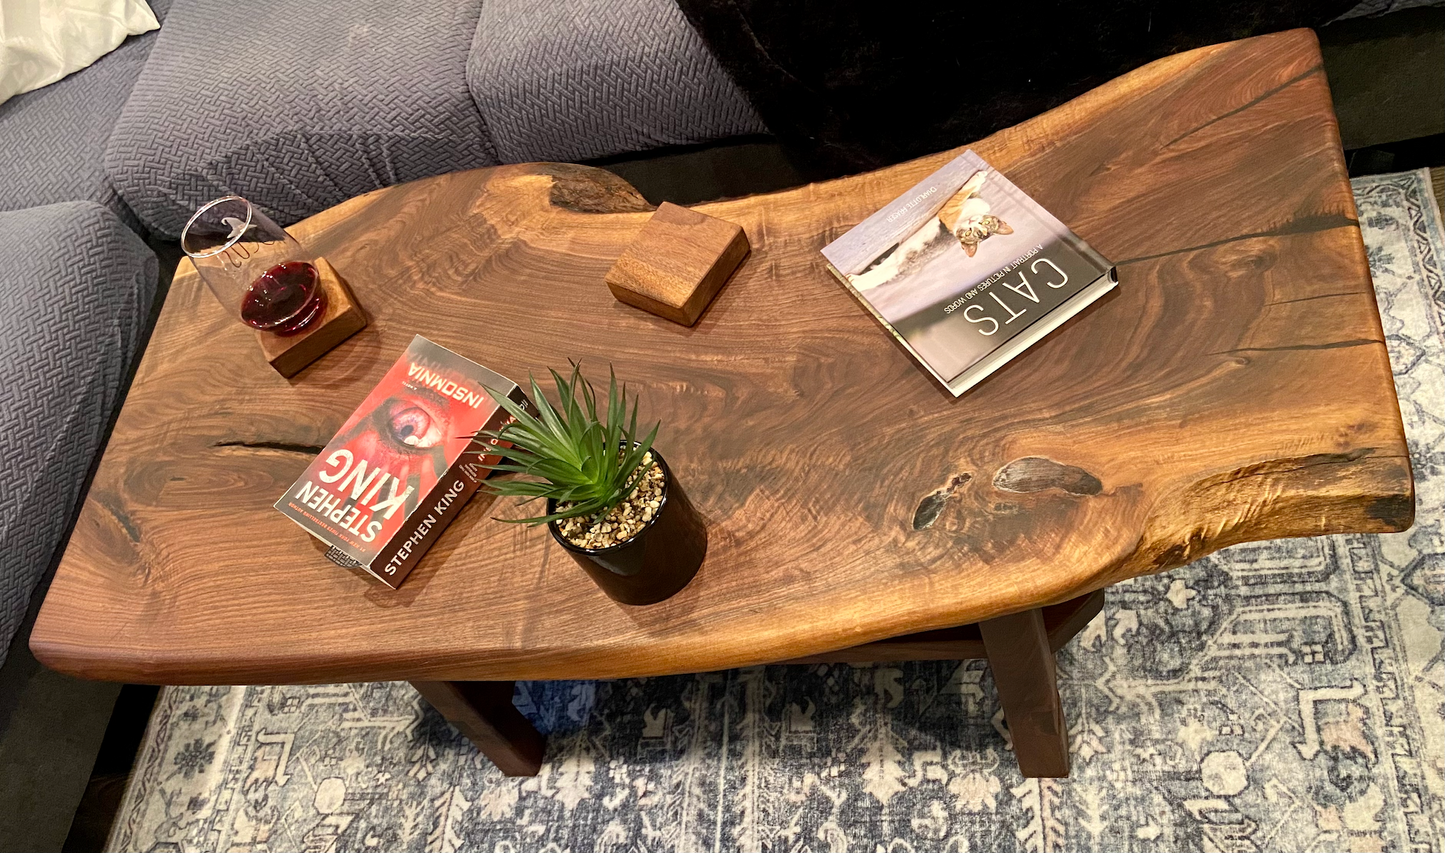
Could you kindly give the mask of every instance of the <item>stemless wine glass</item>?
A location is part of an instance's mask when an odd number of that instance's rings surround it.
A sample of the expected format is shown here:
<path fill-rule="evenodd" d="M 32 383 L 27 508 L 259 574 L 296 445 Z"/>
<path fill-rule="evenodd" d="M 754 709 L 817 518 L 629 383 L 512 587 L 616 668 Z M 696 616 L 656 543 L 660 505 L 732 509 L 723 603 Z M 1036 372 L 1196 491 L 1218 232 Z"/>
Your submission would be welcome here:
<path fill-rule="evenodd" d="M 324 315 L 327 301 L 311 256 L 295 239 L 244 198 L 228 195 L 205 204 L 187 222 L 180 241 L 183 249 L 192 260 L 199 274 L 225 308 L 251 327 L 284 337 L 302 332 Z"/>

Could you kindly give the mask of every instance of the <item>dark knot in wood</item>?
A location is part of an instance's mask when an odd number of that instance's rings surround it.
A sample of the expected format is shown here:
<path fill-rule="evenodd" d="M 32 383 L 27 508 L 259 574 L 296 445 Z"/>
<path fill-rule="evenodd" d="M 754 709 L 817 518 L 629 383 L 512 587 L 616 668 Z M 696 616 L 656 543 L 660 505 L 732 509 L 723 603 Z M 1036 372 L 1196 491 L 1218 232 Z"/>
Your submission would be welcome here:
<path fill-rule="evenodd" d="M 947 501 L 952 495 L 957 487 L 971 480 L 971 475 L 967 473 L 961 473 L 950 478 L 946 485 L 926 495 L 920 502 L 913 517 L 912 526 L 914 530 L 921 530 L 929 528 L 933 525 L 942 511 Z"/>
<path fill-rule="evenodd" d="M 1415 502 L 1412 495 L 1386 495 L 1372 500 L 1366 510 L 1368 515 L 1393 528 L 1404 530 L 1413 525 L 1415 514 Z"/>
<path fill-rule="evenodd" d="M 1103 487 L 1098 478 L 1081 468 L 1065 464 L 1043 457 L 1023 457 L 1009 463 L 999 470 L 994 479 L 994 486 L 1000 490 L 1023 493 L 1035 492 L 1056 488 L 1075 495 L 1098 495 Z"/>

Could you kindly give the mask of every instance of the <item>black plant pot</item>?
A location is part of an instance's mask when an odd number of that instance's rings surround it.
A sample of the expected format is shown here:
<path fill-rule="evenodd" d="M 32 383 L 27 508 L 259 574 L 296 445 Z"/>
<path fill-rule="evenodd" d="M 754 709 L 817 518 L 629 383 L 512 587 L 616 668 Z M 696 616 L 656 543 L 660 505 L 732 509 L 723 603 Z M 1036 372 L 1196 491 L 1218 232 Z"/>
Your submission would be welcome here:
<path fill-rule="evenodd" d="M 647 605 L 665 600 L 683 589 L 695 575 L 706 553 L 707 530 L 661 455 L 655 448 L 650 452 L 665 475 L 660 506 L 651 521 L 637 534 L 626 542 L 600 549 L 577 547 L 560 534 L 555 520 L 547 525 L 553 537 L 613 600 L 630 605 Z M 555 501 L 548 499 L 547 514 L 555 513 Z"/>

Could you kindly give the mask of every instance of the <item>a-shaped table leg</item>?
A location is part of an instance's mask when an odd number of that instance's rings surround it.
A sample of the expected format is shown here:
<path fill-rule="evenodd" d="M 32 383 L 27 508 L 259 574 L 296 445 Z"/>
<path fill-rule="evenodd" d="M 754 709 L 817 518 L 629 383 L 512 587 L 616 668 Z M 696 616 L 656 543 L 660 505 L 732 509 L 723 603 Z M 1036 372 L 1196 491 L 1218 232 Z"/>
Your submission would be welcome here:
<path fill-rule="evenodd" d="M 1067 777 L 1070 769 L 1066 727 L 1057 686 L 1055 659 L 1046 630 L 1042 609 L 1033 609 L 978 623 L 1008 725 L 1020 771 L 1027 777 Z"/>
<path fill-rule="evenodd" d="M 412 686 L 507 776 L 535 776 L 538 772 L 545 752 L 545 739 L 512 704 L 514 682 L 411 681 Z"/>

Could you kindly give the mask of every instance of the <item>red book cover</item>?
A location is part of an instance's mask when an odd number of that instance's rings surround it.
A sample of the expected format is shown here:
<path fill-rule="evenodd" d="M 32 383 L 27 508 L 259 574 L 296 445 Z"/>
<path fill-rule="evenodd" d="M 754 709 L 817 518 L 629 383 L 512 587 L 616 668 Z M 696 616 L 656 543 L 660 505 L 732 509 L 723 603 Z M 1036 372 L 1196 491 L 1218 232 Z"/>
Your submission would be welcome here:
<path fill-rule="evenodd" d="M 500 429 L 510 418 L 485 389 L 490 388 L 527 405 L 521 389 L 513 382 L 418 335 L 288 492 L 274 506 L 329 547 L 327 557 L 345 567 L 362 568 L 395 589 L 489 473 L 483 466 L 497 461 L 490 444 L 476 435 L 479 431 Z"/>

